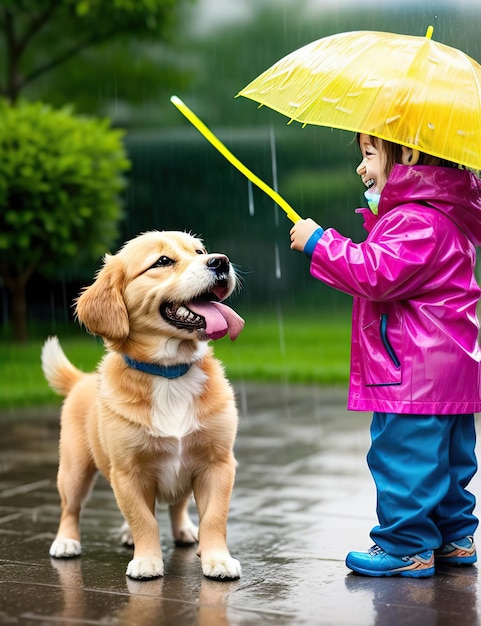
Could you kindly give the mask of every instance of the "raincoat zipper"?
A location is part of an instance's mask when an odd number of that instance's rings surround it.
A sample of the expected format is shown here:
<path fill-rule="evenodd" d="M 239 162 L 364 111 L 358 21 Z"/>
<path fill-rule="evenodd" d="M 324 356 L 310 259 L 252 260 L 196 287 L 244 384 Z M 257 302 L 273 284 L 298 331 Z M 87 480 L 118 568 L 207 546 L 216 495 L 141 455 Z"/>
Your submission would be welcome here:
<path fill-rule="evenodd" d="M 381 326 L 380 324 L 381 339 L 386 350 L 389 356 L 397 369 L 401 364 L 388 338 L 387 334 L 387 330 L 388 314 L 381 314 Z"/>

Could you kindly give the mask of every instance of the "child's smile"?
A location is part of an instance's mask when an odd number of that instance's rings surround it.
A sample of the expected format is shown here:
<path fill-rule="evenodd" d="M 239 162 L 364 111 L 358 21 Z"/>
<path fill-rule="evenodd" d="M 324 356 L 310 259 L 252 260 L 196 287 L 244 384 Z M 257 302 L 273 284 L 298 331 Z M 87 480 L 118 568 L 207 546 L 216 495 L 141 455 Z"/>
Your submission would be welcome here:
<path fill-rule="evenodd" d="M 368 189 L 374 192 L 380 193 L 384 187 L 386 182 L 386 177 L 384 172 L 385 168 L 385 156 L 382 147 L 382 140 L 374 138 L 365 134 L 361 134 L 359 138 L 359 143 L 363 159 L 356 169 L 357 174 L 360 175 L 363 183 Z"/>

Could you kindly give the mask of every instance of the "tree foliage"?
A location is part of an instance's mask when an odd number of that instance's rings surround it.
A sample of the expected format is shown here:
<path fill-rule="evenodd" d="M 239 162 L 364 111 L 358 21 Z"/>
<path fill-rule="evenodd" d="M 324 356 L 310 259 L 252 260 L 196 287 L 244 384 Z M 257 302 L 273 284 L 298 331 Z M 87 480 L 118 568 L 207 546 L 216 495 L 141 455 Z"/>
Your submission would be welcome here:
<path fill-rule="evenodd" d="M 29 85 L 85 51 L 108 42 L 121 40 L 125 44 L 134 40 L 171 41 L 180 5 L 190 0 L 91 0 L 0 0 L 0 32 L 3 36 L 0 48 L 1 65 L 0 94 L 13 103 Z M 135 65 L 135 56 L 129 59 L 131 67 Z"/>

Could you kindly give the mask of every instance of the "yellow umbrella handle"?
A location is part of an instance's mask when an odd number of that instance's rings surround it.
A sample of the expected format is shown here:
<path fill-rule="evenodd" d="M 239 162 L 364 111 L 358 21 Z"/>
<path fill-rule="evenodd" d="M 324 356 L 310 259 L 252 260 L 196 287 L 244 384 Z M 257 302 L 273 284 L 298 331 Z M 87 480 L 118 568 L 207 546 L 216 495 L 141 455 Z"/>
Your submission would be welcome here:
<path fill-rule="evenodd" d="M 289 219 L 294 223 L 302 219 L 287 202 L 273 189 L 258 177 L 231 153 L 226 147 L 192 111 L 181 99 L 174 95 L 169 99 L 177 108 L 199 131 L 223 156 L 253 183 L 256 185 L 276 202 L 280 208 L 284 211 Z"/>

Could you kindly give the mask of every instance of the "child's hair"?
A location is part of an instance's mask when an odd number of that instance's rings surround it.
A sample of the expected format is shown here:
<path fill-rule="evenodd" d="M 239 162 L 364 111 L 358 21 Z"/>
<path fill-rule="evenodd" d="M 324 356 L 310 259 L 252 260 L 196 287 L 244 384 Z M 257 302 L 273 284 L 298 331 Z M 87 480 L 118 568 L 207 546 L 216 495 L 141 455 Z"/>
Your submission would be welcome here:
<path fill-rule="evenodd" d="M 386 140 L 382 140 L 374 136 L 370 136 L 374 147 L 378 150 L 381 144 L 386 157 L 385 170 L 384 174 L 388 177 L 392 169 L 395 164 L 402 164 L 402 146 L 398 144 Z M 460 167 L 456 163 L 430 155 L 426 153 L 420 152 L 416 165 L 433 165 L 456 168 Z M 360 141 L 360 133 L 357 133 L 357 140 L 358 146 Z"/>

